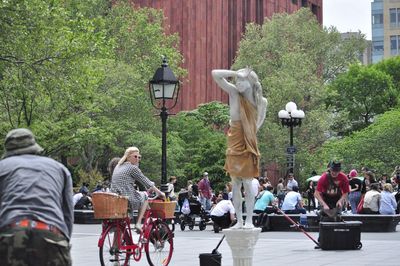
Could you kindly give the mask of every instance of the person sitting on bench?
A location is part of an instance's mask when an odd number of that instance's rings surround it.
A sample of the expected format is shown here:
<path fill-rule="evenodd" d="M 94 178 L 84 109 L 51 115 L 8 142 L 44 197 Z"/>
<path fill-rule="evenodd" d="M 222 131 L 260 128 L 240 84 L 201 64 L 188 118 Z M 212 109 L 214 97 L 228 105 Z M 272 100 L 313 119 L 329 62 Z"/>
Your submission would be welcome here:
<path fill-rule="evenodd" d="M 92 200 L 90 196 L 88 195 L 89 193 L 88 189 L 85 186 L 82 190 L 81 188 L 81 192 L 74 195 L 73 197 L 74 209 L 92 209 Z"/>
<path fill-rule="evenodd" d="M 299 192 L 299 188 L 297 186 L 293 186 L 291 191 L 289 191 L 286 195 L 282 205 L 282 211 L 286 214 L 306 214 L 306 210 L 303 205 L 302 198 L 302 197 Z"/>
<path fill-rule="evenodd" d="M 266 189 L 260 192 L 256 199 L 256 202 L 254 208 L 254 213 L 259 214 L 256 221 L 256 226 L 260 226 L 263 230 L 265 229 L 263 228 L 268 229 L 268 215 L 266 214 L 276 213 L 276 208 L 273 207 L 273 204 L 277 204 L 277 201 L 272 193 L 273 189 L 272 185 L 267 185 Z"/>

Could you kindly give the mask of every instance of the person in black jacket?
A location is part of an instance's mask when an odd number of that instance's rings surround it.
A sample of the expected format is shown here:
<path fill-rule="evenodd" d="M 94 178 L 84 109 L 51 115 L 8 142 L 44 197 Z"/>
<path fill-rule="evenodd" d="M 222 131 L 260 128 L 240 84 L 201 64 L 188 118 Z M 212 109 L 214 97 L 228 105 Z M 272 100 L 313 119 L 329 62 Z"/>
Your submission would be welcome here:
<path fill-rule="evenodd" d="M 306 193 L 307 191 L 308 207 L 308 211 L 311 212 L 311 203 L 314 210 L 316 207 L 315 196 L 314 198 L 315 189 L 313 181 L 310 181 L 307 188 Z"/>

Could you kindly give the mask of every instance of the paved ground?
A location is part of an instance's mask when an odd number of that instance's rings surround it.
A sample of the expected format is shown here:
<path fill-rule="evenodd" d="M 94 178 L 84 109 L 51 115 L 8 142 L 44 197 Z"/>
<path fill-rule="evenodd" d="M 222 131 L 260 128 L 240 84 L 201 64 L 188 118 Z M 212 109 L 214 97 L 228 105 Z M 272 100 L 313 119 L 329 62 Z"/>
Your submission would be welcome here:
<path fill-rule="evenodd" d="M 336 266 L 377 265 L 394 266 L 400 265 L 398 253 L 398 249 L 400 242 L 400 226 L 397 226 L 397 232 L 389 233 L 361 233 L 361 239 L 363 246 L 362 250 L 348 251 L 326 251 L 314 249 L 315 244 L 301 232 L 269 232 L 261 233 L 254 252 L 253 266 L 260 266 L 264 265 L 273 266 L 291 265 L 302 266 L 325 266 L 329 265 Z M 197 227 L 192 231 L 186 230 L 182 232 L 180 229 L 176 229 L 174 241 L 175 247 L 173 257 L 170 266 L 186 266 L 199 265 L 199 253 L 210 253 L 214 249 L 223 233 L 215 234 L 209 225 L 205 231 L 199 231 Z M 74 227 L 72 239 L 72 257 L 74 266 L 84 266 L 99 265 L 97 242 L 101 229 L 100 225 L 76 225 Z M 219 250 L 222 254 L 222 266 L 233 266 L 232 255 L 230 249 L 225 240 L 220 246 Z M 140 262 L 130 264 L 141 266 L 148 265 L 145 256 L 144 256 Z M 314 238 L 318 238 L 318 233 L 310 233 Z"/>

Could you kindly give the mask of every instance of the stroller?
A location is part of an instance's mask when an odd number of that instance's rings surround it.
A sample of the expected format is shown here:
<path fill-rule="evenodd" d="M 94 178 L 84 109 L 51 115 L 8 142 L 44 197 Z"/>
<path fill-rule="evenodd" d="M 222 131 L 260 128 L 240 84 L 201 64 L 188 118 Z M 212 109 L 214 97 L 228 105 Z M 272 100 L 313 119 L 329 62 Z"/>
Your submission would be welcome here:
<path fill-rule="evenodd" d="M 192 196 L 190 192 L 186 191 L 178 193 L 178 203 L 180 207 L 180 215 L 179 217 L 181 230 L 184 231 L 186 226 L 188 226 L 190 230 L 193 230 L 196 225 L 200 226 L 199 227 L 200 231 L 202 231 L 206 228 L 206 224 L 209 220 L 209 214 L 204 209 L 201 204 L 196 197 Z"/>

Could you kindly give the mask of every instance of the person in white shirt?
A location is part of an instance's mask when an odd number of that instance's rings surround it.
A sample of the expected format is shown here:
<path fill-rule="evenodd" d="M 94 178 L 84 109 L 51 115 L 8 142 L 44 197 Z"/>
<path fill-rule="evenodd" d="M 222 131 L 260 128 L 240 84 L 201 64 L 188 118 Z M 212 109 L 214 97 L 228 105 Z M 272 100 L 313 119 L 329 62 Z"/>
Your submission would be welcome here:
<path fill-rule="evenodd" d="M 175 183 L 176 185 L 177 180 L 176 176 L 171 176 L 169 180 L 168 187 L 168 196 L 170 199 L 172 201 L 176 200 L 175 187 Z"/>
<path fill-rule="evenodd" d="M 225 193 L 224 192 L 223 199 L 218 202 L 211 211 L 210 215 L 212 220 L 214 224 L 214 232 L 217 233 L 224 228 L 229 228 L 232 223 L 236 220 L 235 217 L 235 210 L 233 205 L 231 201 L 227 199 L 227 194 Z"/>
<path fill-rule="evenodd" d="M 294 175 L 293 173 L 289 173 L 288 175 L 288 179 L 286 187 L 286 189 L 290 191 L 294 189 L 293 188 L 294 186 L 298 187 L 298 182 L 294 179 Z"/>
<path fill-rule="evenodd" d="M 378 190 L 378 183 L 373 183 L 371 184 L 370 185 L 370 190 L 366 192 L 365 197 L 364 195 L 364 200 L 362 212 L 364 214 L 379 214 L 379 211 L 381 196 L 380 192 Z"/>
<path fill-rule="evenodd" d="M 252 187 L 253 193 L 255 196 L 256 197 L 257 197 L 260 191 L 260 184 L 258 179 L 257 178 L 253 178 L 252 181 Z"/>
<path fill-rule="evenodd" d="M 83 188 L 80 193 L 76 193 L 73 197 L 73 203 L 74 209 L 87 209 L 91 208 L 92 199 L 88 195 L 88 190 L 85 186 L 84 190 Z"/>
<path fill-rule="evenodd" d="M 298 193 L 299 190 L 297 186 L 293 186 L 291 191 L 289 191 L 286 195 L 282 205 L 282 210 L 287 214 L 300 214 L 298 213 L 306 214 L 306 211 L 304 207 L 303 208 L 302 198 L 299 192 Z"/>

